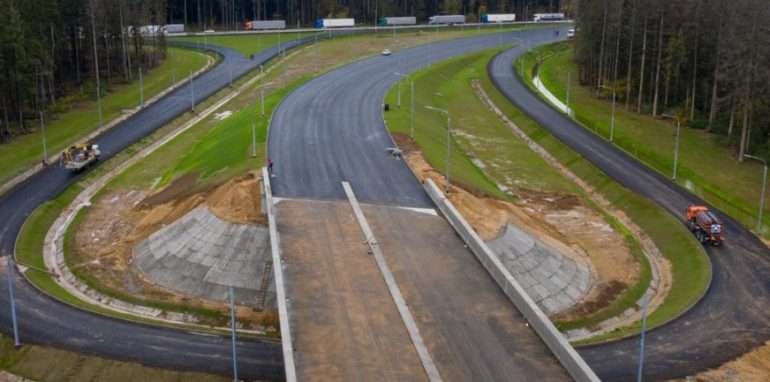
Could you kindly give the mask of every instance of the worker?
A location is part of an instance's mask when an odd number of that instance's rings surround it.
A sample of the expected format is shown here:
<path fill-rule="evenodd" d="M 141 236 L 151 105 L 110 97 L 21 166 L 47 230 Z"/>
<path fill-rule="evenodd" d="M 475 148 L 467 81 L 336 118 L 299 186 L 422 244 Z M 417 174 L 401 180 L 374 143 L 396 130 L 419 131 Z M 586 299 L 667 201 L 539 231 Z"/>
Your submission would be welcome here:
<path fill-rule="evenodd" d="M 268 170 L 270 175 L 273 175 L 273 162 L 269 157 L 268 159 Z"/>

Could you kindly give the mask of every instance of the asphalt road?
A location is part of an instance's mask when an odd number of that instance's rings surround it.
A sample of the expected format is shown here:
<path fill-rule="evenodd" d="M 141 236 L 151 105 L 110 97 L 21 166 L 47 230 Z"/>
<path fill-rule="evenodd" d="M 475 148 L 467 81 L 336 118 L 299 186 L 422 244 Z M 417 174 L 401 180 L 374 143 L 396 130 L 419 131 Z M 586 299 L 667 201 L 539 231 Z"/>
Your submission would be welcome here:
<path fill-rule="evenodd" d="M 726 243 L 722 248 L 706 248 L 713 265 L 713 280 L 707 295 L 690 310 L 676 320 L 649 333 L 646 342 L 645 378 L 651 381 L 690 375 L 707 368 L 715 367 L 738 356 L 770 339 L 770 251 L 756 236 L 723 213 L 717 212 L 724 224 Z M 487 67 L 495 84 L 512 102 L 556 137 L 624 186 L 652 200 L 674 216 L 680 217 L 689 204 L 705 204 L 702 200 L 616 148 L 603 139 L 578 125 L 539 99 L 514 75 L 512 61 L 522 53 L 522 49 L 511 49 L 499 55 Z M 638 359 L 639 341 L 637 337 L 609 344 L 582 348 L 580 352 L 601 378 L 607 380 L 629 380 L 635 376 Z"/>
<path fill-rule="evenodd" d="M 67 306 L 41 294 L 24 280 L 18 276 L 14 281 L 17 297 L 22 342 L 50 345 L 80 352 L 136 361 L 149 365 L 225 374 L 231 373 L 230 345 L 226 338 L 191 334 L 175 330 L 154 328 L 96 316 Z M 243 75 L 276 55 L 278 51 L 277 46 L 262 52 L 249 60 L 235 51 L 219 47 L 207 46 L 222 56 L 221 62 L 189 83 L 177 89 L 96 138 L 94 142 L 100 145 L 103 159 L 108 159 L 191 108 L 191 94 L 197 104 Z M 0 198 L 0 250 L 3 256 L 13 252 L 16 238 L 25 219 L 40 204 L 55 197 L 82 175 L 75 175 L 57 166 L 51 166 L 33 176 Z M 281 348 L 279 343 L 257 341 L 239 344 L 239 360 L 241 375 L 248 378 L 279 379 L 283 376 Z M 10 314 L 7 285 L 7 274 L 4 269 L 0 277 L 0 327 L 5 334 L 10 334 Z M 283 45 L 288 48 L 298 45 L 302 41 L 293 41 Z"/>
<path fill-rule="evenodd" d="M 529 30 L 478 36 L 436 43 L 399 51 L 390 56 L 376 56 L 347 65 L 310 81 L 290 94 L 273 114 L 269 139 L 269 154 L 274 163 L 274 171 L 278 175 L 272 186 L 276 196 L 299 198 L 339 200 L 345 198 L 341 185 L 341 181 L 349 181 L 361 202 L 418 207 L 433 207 L 431 202 L 408 168 L 400 161 L 386 155 L 385 148 L 395 146 L 385 128 L 382 116 L 382 102 L 387 91 L 400 77 L 395 73 L 409 73 L 429 64 L 463 54 L 514 42 L 516 37 L 536 42 L 555 38 L 551 29 Z"/>

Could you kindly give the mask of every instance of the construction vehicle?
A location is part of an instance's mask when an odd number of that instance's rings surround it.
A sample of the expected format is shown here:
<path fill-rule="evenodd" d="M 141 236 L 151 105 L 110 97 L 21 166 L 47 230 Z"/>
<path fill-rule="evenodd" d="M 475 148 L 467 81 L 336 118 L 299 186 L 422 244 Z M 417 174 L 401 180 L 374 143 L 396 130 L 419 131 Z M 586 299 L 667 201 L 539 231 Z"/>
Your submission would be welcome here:
<path fill-rule="evenodd" d="M 693 232 L 698 241 L 705 245 L 707 243 L 713 246 L 719 246 L 723 243 L 724 239 L 722 235 L 722 225 L 718 218 L 705 206 L 693 205 L 689 205 L 686 212 L 687 225 L 691 232 Z"/>
<path fill-rule="evenodd" d="M 70 147 L 62 153 L 62 160 L 65 168 L 74 172 L 79 172 L 98 161 L 101 153 L 97 144 L 78 144 Z"/>

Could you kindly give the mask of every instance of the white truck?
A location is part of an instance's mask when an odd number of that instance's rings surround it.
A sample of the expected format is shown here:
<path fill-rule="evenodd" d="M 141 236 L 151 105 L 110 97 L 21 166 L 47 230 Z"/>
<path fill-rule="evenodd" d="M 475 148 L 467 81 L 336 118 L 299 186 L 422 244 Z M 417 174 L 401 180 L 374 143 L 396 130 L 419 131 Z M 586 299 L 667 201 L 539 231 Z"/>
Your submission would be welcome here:
<path fill-rule="evenodd" d="M 355 27 L 355 19 L 351 18 L 325 18 L 316 20 L 315 27 L 318 28 L 334 28 Z"/>
<path fill-rule="evenodd" d="M 481 21 L 484 23 L 501 23 L 512 22 L 516 21 L 516 14 L 488 14 L 482 16 Z"/>
<path fill-rule="evenodd" d="M 564 13 L 536 13 L 533 20 L 536 22 L 553 21 L 558 21 L 566 19 Z"/>
<path fill-rule="evenodd" d="M 429 24 L 434 25 L 442 24 L 445 25 L 464 24 L 466 21 L 464 15 L 438 15 L 429 17 Z"/>
<path fill-rule="evenodd" d="M 286 29 L 286 24 L 285 20 L 254 20 L 245 22 L 243 26 L 245 30 L 261 30 L 282 29 Z"/>
<path fill-rule="evenodd" d="M 165 34 L 184 33 L 185 31 L 185 25 L 183 24 L 168 24 L 164 26 L 163 31 Z"/>
<path fill-rule="evenodd" d="M 381 26 L 390 26 L 411 25 L 416 25 L 417 21 L 415 16 L 408 16 L 406 17 L 381 17 L 378 23 Z"/>

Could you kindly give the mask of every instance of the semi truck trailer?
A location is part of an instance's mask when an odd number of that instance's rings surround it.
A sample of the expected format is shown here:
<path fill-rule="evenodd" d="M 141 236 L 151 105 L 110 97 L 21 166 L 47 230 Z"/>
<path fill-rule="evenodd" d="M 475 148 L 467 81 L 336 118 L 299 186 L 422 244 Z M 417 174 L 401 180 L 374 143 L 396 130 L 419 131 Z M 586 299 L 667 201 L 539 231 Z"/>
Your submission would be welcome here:
<path fill-rule="evenodd" d="M 315 27 L 318 28 L 331 28 L 354 27 L 355 25 L 355 20 L 352 18 L 324 18 L 316 20 Z"/>
<path fill-rule="evenodd" d="M 465 15 L 437 15 L 429 17 L 429 24 L 442 24 L 446 25 L 463 24 L 465 23 Z"/>

